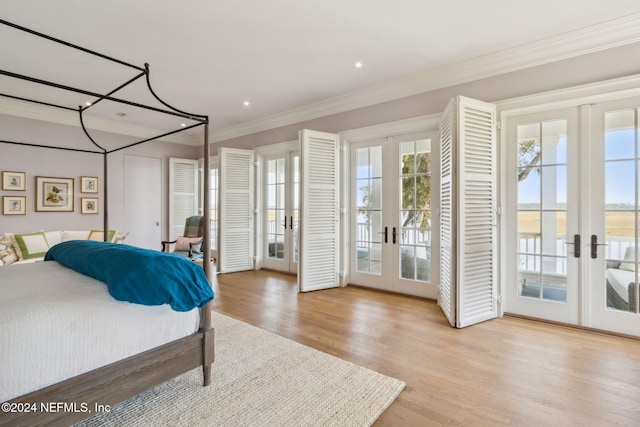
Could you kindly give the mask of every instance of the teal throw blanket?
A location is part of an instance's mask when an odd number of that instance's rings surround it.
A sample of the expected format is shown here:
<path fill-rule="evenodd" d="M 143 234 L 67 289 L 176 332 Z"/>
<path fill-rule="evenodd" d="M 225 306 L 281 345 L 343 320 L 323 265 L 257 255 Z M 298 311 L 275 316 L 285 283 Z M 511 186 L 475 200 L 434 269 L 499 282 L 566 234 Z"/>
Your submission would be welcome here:
<path fill-rule="evenodd" d="M 118 300 L 147 305 L 157 305 L 168 304 L 176 311 L 188 311 L 196 307 L 201 307 L 213 299 L 214 295 L 203 269 L 190 260 L 171 254 L 139 248 L 127 245 L 86 240 L 74 240 L 60 243 L 51 247 L 45 256 L 45 261 L 54 260 L 67 267 L 106 283 L 110 294 Z"/>

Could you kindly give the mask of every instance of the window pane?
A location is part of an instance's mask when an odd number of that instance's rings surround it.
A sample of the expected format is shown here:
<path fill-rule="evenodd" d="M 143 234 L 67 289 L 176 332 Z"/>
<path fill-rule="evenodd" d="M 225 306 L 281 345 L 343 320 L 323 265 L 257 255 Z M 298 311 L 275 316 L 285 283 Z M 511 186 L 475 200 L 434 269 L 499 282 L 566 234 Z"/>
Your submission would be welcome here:
<path fill-rule="evenodd" d="M 542 123 L 542 164 L 546 165 L 557 164 L 566 164 L 567 159 L 566 120 L 555 120 Z"/>
<path fill-rule="evenodd" d="M 529 167 L 540 163 L 541 148 L 540 147 L 540 123 L 533 123 L 535 124 L 521 125 L 517 127 L 518 152 L 517 167 Z"/>
<path fill-rule="evenodd" d="M 380 146 L 369 147 L 370 153 L 370 176 L 376 178 L 382 177 L 382 147 Z"/>
<path fill-rule="evenodd" d="M 417 156 L 416 163 L 416 172 L 420 174 L 427 174 L 431 172 L 431 141 L 432 140 L 428 139 L 416 141 L 416 152 Z"/>
<path fill-rule="evenodd" d="M 541 221 L 540 212 L 535 212 L 519 211 L 518 216 L 519 252 L 532 254 L 541 253 Z"/>
<path fill-rule="evenodd" d="M 565 256 L 567 252 L 565 243 L 566 239 L 566 212 L 542 212 L 542 222 L 541 226 L 542 232 L 542 253 L 549 255 Z"/>
<path fill-rule="evenodd" d="M 400 277 L 404 279 L 415 280 L 415 250 L 413 246 L 401 246 L 401 257 L 400 261 L 401 267 Z"/>
<path fill-rule="evenodd" d="M 633 210 L 635 207 L 635 186 L 633 185 L 635 181 L 635 161 L 630 160 L 628 161 L 605 162 L 605 205 L 607 210 Z"/>
<path fill-rule="evenodd" d="M 518 172 L 518 196 L 518 209 L 541 209 L 541 197 L 540 186 L 541 184 L 540 167 L 534 168 L 521 168 Z"/>
<path fill-rule="evenodd" d="M 567 196 L 566 192 L 567 188 L 567 166 L 546 166 L 542 168 L 542 209 L 549 210 L 558 209 L 566 209 Z"/>
<path fill-rule="evenodd" d="M 630 159 L 635 157 L 635 144 L 636 144 L 634 132 L 634 110 L 625 110 L 605 113 L 605 160 Z"/>

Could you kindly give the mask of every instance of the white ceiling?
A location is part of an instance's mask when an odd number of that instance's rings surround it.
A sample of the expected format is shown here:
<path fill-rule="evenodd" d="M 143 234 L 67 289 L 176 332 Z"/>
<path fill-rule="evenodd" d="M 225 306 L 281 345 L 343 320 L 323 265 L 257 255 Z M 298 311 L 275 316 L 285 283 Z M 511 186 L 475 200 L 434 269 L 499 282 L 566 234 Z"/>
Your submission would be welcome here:
<path fill-rule="evenodd" d="M 103 1 L 71 0 L 3 0 L 0 18 L 140 66 L 147 62 L 151 65 L 151 81 L 157 94 L 173 106 L 190 112 L 209 115 L 213 132 L 232 134 L 231 130 L 338 99 L 360 98 L 390 84 L 419 78 L 428 79 L 436 70 L 454 70 L 451 64 L 473 63 L 473 59 L 530 46 L 543 40 L 570 41 L 569 36 L 593 29 L 603 34 L 602 28 L 639 22 L 640 2 L 636 0 L 525 1 L 503 0 L 321 0 L 247 0 L 243 1 L 199 0 L 182 1 L 156 0 L 115 0 Z M 134 75 L 134 71 L 61 49 L 53 44 L 6 27 L 0 29 L 0 69 L 97 91 L 109 91 Z M 84 95 L 60 94 L 57 90 L 0 77 L 0 93 L 43 98 L 75 107 L 89 98 Z M 148 118 L 128 106 L 119 105 L 102 107 L 94 113 L 111 120 L 122 120 L 162 129 L 169 128 L 173 118 Z M 141 84 L 114 95 L 132 97 L 144 103 L 156 105 L 143 92 Z M 115 116 L 118 111 L 129 115 L 122 119 Z M 360 70 L 353 66 L 359 60 L 363 65 Z"/>

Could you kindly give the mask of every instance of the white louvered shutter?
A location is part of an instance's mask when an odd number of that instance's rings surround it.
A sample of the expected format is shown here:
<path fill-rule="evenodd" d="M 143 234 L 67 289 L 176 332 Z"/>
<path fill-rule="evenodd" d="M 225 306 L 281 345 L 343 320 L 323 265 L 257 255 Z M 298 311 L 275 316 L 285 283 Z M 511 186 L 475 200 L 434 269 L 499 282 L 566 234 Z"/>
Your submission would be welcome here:
<path fill-rule="evenodd" d="M 453 191 L 454 183 L 454 169 L 455 147 L 453 143 L 455 139 L 455 117 L 453 113 L 454 99 L 447 106 L 441 117 L 440 126 L 441 151 L 440 186 L 440 254 L 440 286 L 438 296 L 438 303 L 452 327 L 456 325 L 456 279 L 456 273 L 455 269 L 456 261 L 456 238 L 455 227 L 456 227 Z"/>
<path fill-rule="evenodd" d="M 198 214 L 198 160 L 174 158 L 169 158 L 169 179 L 170 183 L 169 194 L 169 240 L 174 240 L 179 236 L 183 236 L 185 226 L 185 222 L 188 217 Z"/>
<path fill-rule="evenodd" d="M 340 235 L 340 201 L 339 142 L 338 135 L 307 130 L 302 130 L 300 134 L 301 195 L 300 216 L 300 255 L 298 281 L 300 291 L 305 292 L 339 286 Z"/>
<path fill-rule="evenodd" d="M 219 154 L 220 162 L 220 198 L 219 202 L 220 220 L 220 229 L 219 256 L 221 273 L 244 271 L 253 269 L 254 241 L 254 151 L 228 148 L 220 148 Z"/>
<path fill-rule="evenodd" d="M 441 124 L 444 155 L 444 139 L 447 134 L 447 121 L 449 121 L 451 146 L 451 214 L 445 225 L 444 207 L 442 217 L 442 229 L 449 227 L 452 252 L 450 273 L 443 270 L 442 274 L 450 278 L 452 282 L 448 296 L 444 279 L 441 285 L 441 307 L 446 306 L 444 298 L 449 298 L 448 304 L 455 304 L 447 316 L 455 312 L 455 326 L 460 328 L 497 317 L 497 255 L 496 204 L 497 190 L 495 105 L 463 97 L 456 97 L 447 109 L 449 118 L 443 117 Z M 444 254 L 446 231 L 441 236 Z M 443 173 L 442 190 L 446 190 Z M 441 268 L 445 267 L 443 259 Z"/>

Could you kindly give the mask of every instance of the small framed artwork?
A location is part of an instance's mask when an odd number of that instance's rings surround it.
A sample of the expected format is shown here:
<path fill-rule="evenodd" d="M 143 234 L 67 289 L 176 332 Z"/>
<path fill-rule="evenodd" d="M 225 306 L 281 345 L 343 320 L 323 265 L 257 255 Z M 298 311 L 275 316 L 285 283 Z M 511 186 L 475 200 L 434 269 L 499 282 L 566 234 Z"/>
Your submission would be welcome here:
<path fill-rule="evenodd" d="M 85 197 L 81 198 L 81 213 L 84 214 L 98 214 L 99 212 L 99 207 L 98 209 L 99 203 L 98 198 L 83 198 Z"/>
<path fill-rule="evenodd" d="M 81 179 L 81 192 L 84 193 L 98 193 L 98 177 L 90 177 L 82 176 Z"/>
<path fill-rule="evenodd" d="M 22 172 L 2 171 L 2 190 L 9 191 L 26 191 L 26 172 Z"/>
<path fill-rule="evenodd" d="M 36 176 L 36 197 L 35 210 L 39 212 L 74 212 L 74 178 L 68 178 L 44 177 Z"/>
<path fill-rule="evenodd" d="M 26 196 L 3 196 L 2 200 L 3 206 L 3 215 L 26 215 Z"/>

